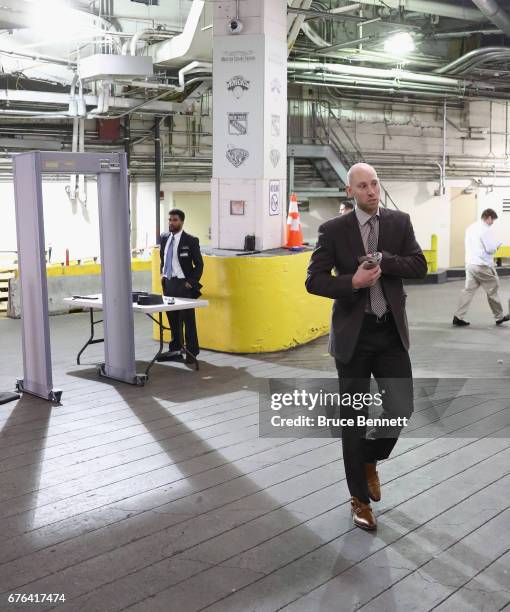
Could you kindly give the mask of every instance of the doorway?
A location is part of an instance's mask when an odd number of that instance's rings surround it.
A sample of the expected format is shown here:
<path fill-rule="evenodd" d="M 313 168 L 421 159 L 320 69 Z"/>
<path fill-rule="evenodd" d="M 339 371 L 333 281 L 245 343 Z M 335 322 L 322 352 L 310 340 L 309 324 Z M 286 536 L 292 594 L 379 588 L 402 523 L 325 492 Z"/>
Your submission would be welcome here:
<path fill-rule="evenodd" d="M 478 213 L 477 192 L 465 193 L 463 188 L 451 188 L 451 212 L 450 235 L 450 267 L 463 267 L 465 264 L 465 232 L 468 227 L 478 219 Z"/>

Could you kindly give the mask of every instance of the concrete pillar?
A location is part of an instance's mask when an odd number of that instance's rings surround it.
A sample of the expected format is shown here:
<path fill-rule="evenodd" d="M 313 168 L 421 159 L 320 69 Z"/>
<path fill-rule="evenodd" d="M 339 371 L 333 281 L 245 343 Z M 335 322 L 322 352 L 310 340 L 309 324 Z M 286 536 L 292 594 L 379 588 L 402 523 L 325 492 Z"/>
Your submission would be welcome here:
<path fill-rule="evenodd" d="M 265 250 L 279 247 L 283 245 L 286 208 L 287 47 L 287 33 L 286 0 L 217 0 L 214 4 L 213 39 L 213 174 L 211 190 L 212 213 L 211 218 L 212 247 L 228 249 L 243 249 L 245 235 L 255 234 L 255 249 Z M 242 30 L 237 35 L 232 30 Z"/>

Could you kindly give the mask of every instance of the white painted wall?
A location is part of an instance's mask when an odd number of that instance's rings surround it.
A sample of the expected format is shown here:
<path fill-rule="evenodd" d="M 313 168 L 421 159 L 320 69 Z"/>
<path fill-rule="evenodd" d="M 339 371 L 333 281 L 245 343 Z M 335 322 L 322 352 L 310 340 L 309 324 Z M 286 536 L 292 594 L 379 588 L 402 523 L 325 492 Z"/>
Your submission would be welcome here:
<path fill-rule="evenodd" d="M 66 182 L 52 182 L 43 184 L 46 245 L 52 244 L 52 262 L 65 261 L 65 250 L 69 247 L 71 259 L 86 259 L 99 255 L 99 238 L 96 183 L 89 180 L 87 187 L 88 200 L 86 206 L 70 203 L 65 192 Z M 435 196 L 434 192 L 438 186 L 436 182 L 419 182 L 387 181 L 385 185 L 399 208 L 410 214 L 419 244 L 425 249 L 430 248 L 430 239 L 433 232 L 439 236 L 439 268 L 449 268 L 450 238 L 450 187 L 466 188 L 471 180 L 448 180 L 445 196 Z M 162 231 L 166 229 L 168 211 L 173 207 L 181 208 L 186 214 L 185 228 L 188 232 L 199 237 L 200 241 L 204 246 L 209 244 L 210 210 L 210 194 L 208 183 L 163 183 L 161 187 L 164 194 L 160 209 Z M 155 244 L 155 224 L 154 185 L 150 183 L 134 183 L 131 187 L 132 233 L 131 248 L 146 248 Z M 510 245 L 510 213 L 503 213 L 502 202 L 504 198 L 510 199 L 510 179 L 501 178 L 494 180 L 483 178 L 481 183 L 495 187 L 478 187 L 478 215 L 485 208 L 493 208 L 500 216 L 493 228 L 496 235 L 505 245 Z M 0 182 L 0 204 L 2 208 L 0 230 L 0 251 L 13 251 L 17 250 L 13 184 Z M 314 245 L 319 225 L 337 214 L 338 200 L 334 198 L 312 198 L 310 202 L 310 212 L 301 213 L 301 219 L 304 241 Z M 11 263 L 12 256 L 0 253 L 0 266 Z"/>
<path fill-rule="evenodd" d="M 438 187 L 437 183 L 419 182 L 415 183 L 405 182 L 385 182 L 385 186 L 398 208 L 410 215 L 417 240 L 422 249 L 430 249 L 431 234 L 436 234 L 438 238 L 438 268 L 445 268 L 449 267 L 450 239 L 450 196 L 448 187 L 444 196 L 435 196 L 434 192 Z"/>
<path fill-rule="evenodd" d="M 310 198 L 310 208 L 309 212 L 304 212 L 300 213 L 304 242 L 314 245 L 317 239 L 318 227 L 324 222 L 336 216 L 338 213 L 340 199 L 336 198 Z"/>
<path fill-rule="evenodd" d="M 87 181 L 87 205 L 70 203 L 65 190 L 66 182 L 43 182 L 45 233 L 46 247 L 52 245 L 52 262 L 65 262 L 65 250 L 69 249 L 71 259 L 91 259 L 100 254 L 96 182 Z M 186 214 L 186 230 L 190 233 L 199 236 L 201 243 L 207 245 L 210 221 L 210 195 L 208 183 L 197 184 L 162 183 L 161 188 L 165 195 L 160 208 L 162 230 L 166 230 L 168 211 L 174 206 L 183 209 Z M 131 249 L 149 248 L 156 243 L 154 193 L 154 183 L 132 183 L 131 188 Z M 0 251 L 17 251 L 14 193 L 13 183 L 0 183 L 1 222 L 0 227 Z M 11 264 L 16 255 L 0 253 L 0 266 Z"/>
<path fill-rule="evenodd" d="M 450 201 L 449 188 L 444 196 L 434 196 L 434 192 L 437 188 L 437 183 L 419 182 L 415 183 L 397 182 L 386 182 L 385 185 L 399 209 L 410 214 L 417 240 L 423 249 L 430 249 L 431 234 L 437 234 L 439 240 L 438 267 L 443 268 L 449 267 L 450 239 Z M 301 213 L 301 218 L 304 241 L 314 244 L 317 238 L 317 231 L 320 224 L 336 215 L 338 211 L 339 200 L 332 198 L 311 198 L 310 203 L 310 212 Z M 469 181 L 462 183 L 458 182 L 458 186 L 466 186 Z"/>
<path fill-rule="evenodd" d="M 434 193 L 438 188 L 438 182 L 420 182 L 386 181 L 385 185 L 399 209 L 410 214 L 417 240 L 423 249 L 430 249 L 431 234 L 438 235 L 438 268 L 449 268 L 450 246 L 450 188 L 465 188 L 472 183 L 468 180 L 447 181 L 446 193 L 437 197 Z M 478 216 L 485 208 L 492 208 L 498 213 L 499 217 L 493 228 L 496 237 L 505 245 L 510 245 L 510 213 L 503 213 L 502 202 L 503 198 L 510 199 L 510 179 L 501 178 L 494 181 L 484 177 L 481 183 L 489 185 L 495 184 L 495 188 L 481 187 L 476 190 L 478 197 Z M 314 244 L 317 237 L 317 231 L 320 224 L 337 214 L 338 203 L 334 198 L 311 198 L 310 203 L 310 212 L 301 213 L 301 218 L 304 241 Z"/>

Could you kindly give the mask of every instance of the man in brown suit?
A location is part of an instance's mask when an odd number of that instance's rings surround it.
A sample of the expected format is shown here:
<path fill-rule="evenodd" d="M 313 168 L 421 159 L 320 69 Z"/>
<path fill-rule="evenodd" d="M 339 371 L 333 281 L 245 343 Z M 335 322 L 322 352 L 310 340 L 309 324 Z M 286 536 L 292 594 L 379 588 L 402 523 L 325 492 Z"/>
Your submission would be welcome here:
<path fill-rule="evenodd" d="M 347 193 L 357 202 L 354 213 L 333 218 L 320 226 L 318 241 L 308 268 L 306 287 L 310 293 L 334 299 L 329 347 L 329 352 L 335 359 L 342 394 L 369 393 L 371 374 L 378 381 L 379 389 L 384 388 L 383 417 L 409 417 L 413 409 L 412 369 L 408 353 L 409 336 L 405 305 L 406 295 L 403 289 L 402 278 L 423 278 L 427 271 L 427 264 L 420 247 L 416 241 L 409 214 L 380 207 L 380 185 L 375 169 L 361 162 L 349 169 Z M 377 461 L 388 457 L 397 441 L 400 429 L 373 431 L 368 439 L 365 426 L 342 428 L 342 445 L 346 478 L 351 497 L 351 507 L 355 526 L 371 530 L 377 528 L 370 502 L 380 500 L 380 485 L 376 465 Z M 382 252 L 381 262 L 368 269 L 358 258 L 377 252 Z M 356 424 L 359 414 L 368 414 L 365 408 L 361 411 L 341 405 L 341 418 L 353 418 Z"/>

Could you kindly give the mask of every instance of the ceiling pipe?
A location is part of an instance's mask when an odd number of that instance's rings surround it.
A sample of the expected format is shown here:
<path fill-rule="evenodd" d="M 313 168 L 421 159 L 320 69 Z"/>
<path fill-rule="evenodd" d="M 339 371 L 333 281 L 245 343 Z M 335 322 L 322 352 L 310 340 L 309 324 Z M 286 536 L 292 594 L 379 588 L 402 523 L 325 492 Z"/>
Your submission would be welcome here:
<path fill-rule="evenodd" d="M 201 71 L 207 72 L 212 74 L 212 63 L 208 62 L 194 61 L 179 70 L 179 86 L 178 91 L 184 91 L 186 84 L 184 78 L 186 74 L 191 74 L 196 72 Z"/>
<path fill-rule="evenodd" d="M 334 13 L 331 11 L 321 11 L 296 7 L 292 6 L 287 8 L 287 13 L 290 13 L 304 16 L 306 18 L 327 18 L 327 19 L 340 22 L 347 21 L 363 22 L 365 19 L 361 17 L 347 14 L 342 14 Z"/>
<path fill-rule="evenodd" d="M 115 82 L 116 84 L 125 85 L 138 88 L 147 89 L 166 90 L 170 92 L 176 91 L 176 86 L 172 84 L 159 83 L 148 81 L 140 81 L 132 80 L 116 79 Z"/>
<path fill-rule="evenodd" d="M 496 29 L 477 29 L 473 30 L 454 31 L 448 32 L 442 32 L 434 34 L 430 37 L 433 39 L 461 38 L 478 34 L 483 35 L 500 35 L 503 33 L 502 30 Z"/>
<path fill-rule="evenodd" d="M 502 59 L 510 60 L 510 47 L 499 46 L 501 47 L 486 47 L 473 50 L 450 63 L 433 71 L 438 74 L 458 74 L 487 60 Z"/>
<path fill-rule="evenodd" d="M 370 91 L 382 93 L 391 93 L 393 97 L 397 94 L 404 95 L 416 95 L 426 97 L 435 97 L 460 98 L 465 94 L 461 88 L 460 90 L 419 86 L 420 85 L 409 83 L 402 83 L 397 89 L 392 81 L 374 81 L 357 79 L 350 81 L 331 75 L 301 76 L 290 79 L 292 83 L 303 85 L 313 85 L 323 87 L 332 87 L 341 89 L 341 91 Z"/>
<path fill-rule="evenodd" d="M 510 95 L 500 92 L 488 92 L 478 93 L 474 91 L 464 91 L 429 89 L 416 89 L 413 84 L 401 84 L 399 88 L 390 83 L 380 82 L 376 85 L 370 85 L 355 81 L 349 84 L 341 81 L 337 81 L 333 78 L 325 76 L 321 78 L 300 75 L 299 77 L 289 77 L 289 82 L 297 85 L 301 85 L 331 88 L 337 88 L 344 98 L 355 101 L 359 100 L 359 94 L 363 91 L 363 101 L 368 99 L 366 92 L 371 92 L 379 94 L 371 97 L 372 101 L 380 103 L 381 99 L 380 94 L 388 94 L 383 100 L 390 103 L 395 103 L 399 101 L 395 96 L 417 96 L 417 101 L 429 104 L 437 103 L 438 99 L 442 102 L 445 98 L 459 105 L 463 98 L 470 100 L 510 100 Z M 415 104 L 416 98 L 406 100 L 406 104 Z"/>
<path fill-rule="evenodd" d="M 291 27 L 288 29 L 287 42 L 288 53 L 290 53 L 300 31 L 303 27 L 305 18 L 304 15 L 297 15 L 293 17 Z M 312 3 L 312 0 L 296 0 L 296 5 L 300 8 L 309 9 Z"/>
<path fill-rule="evenodd" d="M 364 78 L 389 79 L 393 80 L 432 84 L 449 87 L 457 87 L 460 83 L 458 79 L 455 79 L 428 74 L 420 74 L 398 69 L 386 69 L 372 68 L 343 64 L 323 63 L 325 64 L 303 61 L 288 61 L 288 70 L 297 70 L 301 72 L 310 72 L 314 73 L 318 71 Z"/>
<path fill-rule="evenodd" d="M 77 62 L 71 60 L 67 60 L 51 56 L 44 55 L 31 53 L 25 53 L 20 51 L 7 49 L 0 49 L 0 55 L 5 55 L 26 58 L 42 62 L 56 64 L 66 66 L 71 68 L 75 68 L 77 66 Z"/>
<path fill-rule="evenodd" d="M 383 6 L 387 8 L 398 9 L 402 8 L 407 11 L 411 11 L 426 14 L 435 15 L 474 22 L 482 22 L 486 21 L 486 17 L 480 13 L 478 9 L 459 6 L 459 2 L 452 2 L 440 0 L 384 0 L 384 3 L 379 0 L 363 0 L 362 4 L 374 5 L 379 7 Z"/>
<path fill-rule="evenodd" d="M 0 115 L 8 115 L 13 117 L 17 117 L 35 119 L 73 119 L 73 117 L 67 114 L 51 112 L 44 113 L 33 111 L 28 111 L 8 109 L 0 109 Z"/>
<path fill-rule="evenodd" d="M 403 63 L 401 58 L 381 52 L 362 50 L 361 51 L 356 48 L 345 48 L 333 53 L 326 53 L 317 51 L 303 50 L 307 57 L 317 57 L 322 61 L 326 58 L 331 58 L 337 60 L 342 60 L 350 62 L 368 62 L 378 64 L 386 64 L 397 65 Z M 415 55 L 411 55 L 405 58 L 405 66 L 421 66 L 430 69 L 435 66 L 440 66 L 441 64 L 436 57 L 424 55 L 419 56 Z"/>
<path fill-rule="evenodd" d="M 149 29 L 143 29 L 137 32 L 129 39 L 124 42 L 122 46 L 121 55 L 127 55 L 129 49 L 129 53 L 132 57 L 136 55 L 137 43 L 145 38 L 155 37 L 160 38 L 166 39 L 173 38 L 175 34 L 161 30 L 148 28 Z"/>
<path fill-rule="evenodd" d="M 508 36 L 510 36 L 510 15 L 503 7 L 498 0 L 471 0 L 485 16 L 489 20 L 497 26 Z"/>

